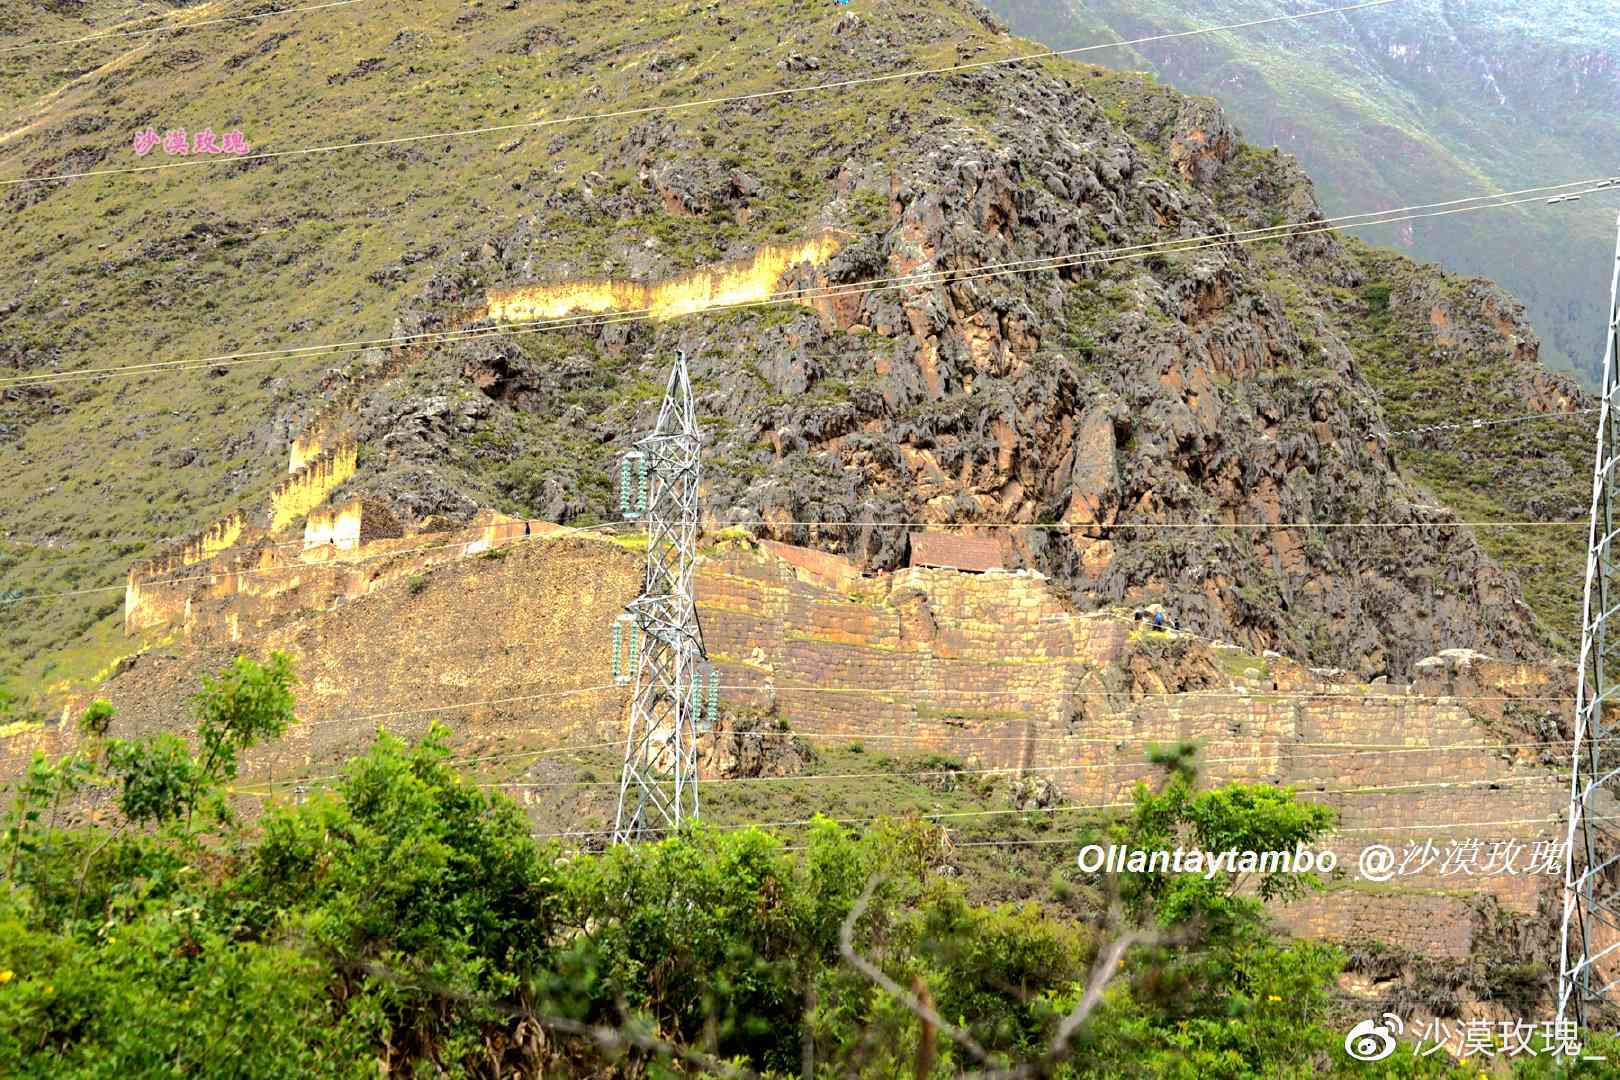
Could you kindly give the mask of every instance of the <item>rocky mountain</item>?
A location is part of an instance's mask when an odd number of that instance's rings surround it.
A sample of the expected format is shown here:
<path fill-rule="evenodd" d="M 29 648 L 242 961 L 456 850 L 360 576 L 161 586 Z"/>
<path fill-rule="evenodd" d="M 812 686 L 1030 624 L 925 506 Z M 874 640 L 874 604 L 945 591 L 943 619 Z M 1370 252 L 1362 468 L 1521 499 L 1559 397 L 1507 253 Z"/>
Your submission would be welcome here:
<path fill-rule="evenodd" d="M 32 66 L 0 144 L 0 180 L 139 165 L 129 138 L 148 127 L 235 130 L 267 152 L 478 128 L 497 132 L 4 188 L 13 241 L 0 260 L 0 364 L 8 377 L 346 342 L 344 349 L 5 386 L 0 435 L 11 481 L 0 493 L 0 589 L 21 589 L 28 616 L 5 630 L 6 664 L 30 687 L 91 678 L 129 647 L 117 623 L 127 562 L 231 509 L 260 504 L 292 439 L 318 423 L 343 427 L 361 446 L 352 490 L 389 503 L 401 519 L 464 519 L 483 505 L 576 524 L 613 519 L 616 458 L 650 423 L 674 349 L 690 356 L 706 431 L 706 506 L 712 522 L 851 555 L 872 570 L 904 565 L 911 523 L 997 525 L 1017 564 L 1042 569 L 1081 607 L 1162 601 L 1197 633 L 1380 677 L 1451 647 L 1537 660 L 1568 646 L 1582 531 L 1475 523 L 1582 518 L 1583 427 L 1572 421 L 1406 436 L 1421 423 L 1585 407 L 1573 382 L 1544 372 L 1523 308 L 1503 291 L 1323 232 L 1251 244 L 1240 230 L 1322 219 L 1316 192 L 1294 157 L 1244 143 L 1220 107 L 1105 68 L 1051 60 L 632 116 L 574 117 L 816 84 L 1027 51 L 974 3 L 633 7 L 603 0 L 553 7 L 406 0 L 383 17 L 362 5 L 148 39 L 110 39 Z M 604 315 L 596 324 L 547 326 L 545 317 L 583 310 Z M 717 299 L 775 296 L 770 305 L 702 309 Z"/>
<path fill-rule="evenodd" d="M 1085 54 L 1110 66 L 1146 69 L 1184 91 L 1218 96 L 1249 140 L 1297 155 L 1318 185 L 1327 214 L 1346 214 L 1613 175 L 1618 165 L 1612 150 L 1620 134 L 1620 30 L 1607 0 L 1402 0 L 1376 9 Z M 1614 242 L 1614 203 L 1589 199 L 1554 209 L 1537 200 L 1522 207 L 1477 215 L 1437 216 L 1358 233 L 1454 271 L 1491 277 L 1523 300 L 1544 343 L 1543 362 L 1596 386 L 1609 281 L 1603 268 Z M 1333 6 L 1257 0 L 991 0 L 989 5 L 1016 31 L 1060 50 Z"/>

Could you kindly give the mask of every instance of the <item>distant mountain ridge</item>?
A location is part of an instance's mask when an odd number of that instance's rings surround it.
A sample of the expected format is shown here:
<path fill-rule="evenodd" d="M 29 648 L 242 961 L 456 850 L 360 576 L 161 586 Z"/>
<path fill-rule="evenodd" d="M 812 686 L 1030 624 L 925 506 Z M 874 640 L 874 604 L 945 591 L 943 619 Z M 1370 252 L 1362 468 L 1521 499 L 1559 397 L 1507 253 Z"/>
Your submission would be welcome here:
<path fill-rule="evenodd" d="M 1620 174 L 1620 28 L 1614 5 L 1603 0 L 1402 0 L 1381 8 L 1088 54 L 1108 66 L 1145 68 L 1182 91 L 1217 96 L 1249 141 L 1293 152 L 1312 175 L 1329 216 Z M 1589 387 L 1597 381 L 1613 234 L 1613 200 L 1589 199 L 1552 209 L 1541 204 L 1478 215 L 1442 216 L 1359 233 L 1459 272 L 1491 277 L 1526 302 L 1548 366 L 1574 373 Z M 1336 6 L 1284 0 L 988 0 L 1013 31 L 1059 49 Z"/>

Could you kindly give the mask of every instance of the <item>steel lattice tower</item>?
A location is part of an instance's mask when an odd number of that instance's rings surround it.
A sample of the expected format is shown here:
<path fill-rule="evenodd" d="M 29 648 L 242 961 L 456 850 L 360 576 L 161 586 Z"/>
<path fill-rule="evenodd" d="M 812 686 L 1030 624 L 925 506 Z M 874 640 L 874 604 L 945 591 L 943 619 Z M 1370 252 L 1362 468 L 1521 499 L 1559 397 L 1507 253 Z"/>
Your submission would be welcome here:
<path fill-rule="evenodd" d="M 677 353 L 654 432 L 636 444 L 645 466 L 646 568 L 642 594 L 626 608 L 634 618 L 634 669 L 627 738 L 613 842 L 626 843 L 659 835 L 699 816 L 696 752 L 697 726 L 701 709 L 701 674 L 706 656 L 694 602 L 693 579 L 699 523 L 700 432 L 684 353 Z"/>
<path fill-rule="evenodd" d="M 1568 823 L 1557 1021 L 1576 1021 L 1584 1030 L 1599 1007 L 1613 999 L 1613 990 L 1620 985 L 1620 805 L 1615 790 L 1620 771 L 1620 736 L 1614 729 L 1613 701 L 1620 692 L 1620 563 L 1614 546 L 1620 541 L 1616 471 L 1620 471 L 1620 439 L 1615 412 L 1620 356 L 1620 231 L 1618 227 L 1600 405 L 1573 743 L 1571 798 Z"/>

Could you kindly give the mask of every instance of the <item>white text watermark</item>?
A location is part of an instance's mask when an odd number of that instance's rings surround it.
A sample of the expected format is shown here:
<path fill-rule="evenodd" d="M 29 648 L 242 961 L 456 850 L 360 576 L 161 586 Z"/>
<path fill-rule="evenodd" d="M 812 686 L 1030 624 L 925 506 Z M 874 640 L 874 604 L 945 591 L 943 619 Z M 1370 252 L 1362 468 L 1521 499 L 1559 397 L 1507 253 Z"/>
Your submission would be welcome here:
<path fill-rule="evenodd" d="M 1093 844 L 1081 848 L 1076 860 L 1078 868 L 1084 873 L 1155 872 L 1203 874 L 1208 879 L 1219 873 L 1302 873 L 1314 871 L 1332 872 L 1337 866 L 1337 855 L 1330 850 L 1316 851 L 1299 845 L 1291 851 L 1240 851 L 1233 849 L 1217 852 L 1182 848 L 1149 850 L 1120 845 Z"/>
<path fill-rule="evenodd" d="M 1444 1051 L 1457 1059 L 1529 1056 L 1545 1056 L 1600 1061 L 1607 1057 L 1586 1055 L 1577 1025 L 1573 1022 L 1477 1019 L 1449 1021 L 1438 1019 L 1411 1025 L 1411 1055 L 1422 1058 Z M 1401 1034 L 1407 1034 L 1408 1023 L 1392 1012 L 1377 1019 L 1361 1021 L 1345 1036 L 1344 1051 L 1356 1061 L 1371 1062 L 1387 1059 L 1396 1052 Z"/>
<path fill-rule="evenodd" d="M 1524 842 L 1515 840 L 1489 841 L 1467 839 L 1447 841 L 1442 847 L 1429 840 L 1396 848 L 1381 843 L 1363 847 L 1358 860 L 1359 875 L 1368 881 L 1383 882 L 1398 877 L 1432 872 L 1438 876 L 1468 876 L 1562 874 L 1568 844 L 1549 841 Z"/>
<path fill-rule="evenodd" d="M 1568 844 L 1550 841 L 1487 841 L 1471 839 L 1448 841 L 1441 845 L 1429 840 L 1398 847 L 1378 843 L 1364 846 L 1352 861 L 1356 875 L 1367 882 L 1384 883 L 1403 876 L 1480 877 L 1495 875 L 1562 875 Z M 1297 844 L 1292 850 L 1248 851 L 1233 849 L 1214 851 L 1178 847 L 1173 849 L 1148 849 L 1119 844 L 1091 844 L 1080 848 L 1075 863 L 1083 873 L 1194 873 L 1210 878 L 1222 873 L 1332 873 L 1340 867 L 1340 856 L 1331 849 L 1314 849 Z M 1345 869 L 1352 869 L 1347 855 Z"/>

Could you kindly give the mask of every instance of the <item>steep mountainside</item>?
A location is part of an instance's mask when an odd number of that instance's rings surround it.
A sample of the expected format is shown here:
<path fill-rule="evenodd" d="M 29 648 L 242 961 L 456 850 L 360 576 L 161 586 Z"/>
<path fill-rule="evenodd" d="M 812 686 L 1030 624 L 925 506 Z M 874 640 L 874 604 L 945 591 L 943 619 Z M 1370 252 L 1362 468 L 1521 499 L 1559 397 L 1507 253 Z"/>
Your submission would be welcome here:
<path fill-rule="evenodd" d="M 1194 631 L 1379 676 L 1451 647 L 1538 658 L 1566 640 L 1578 528 L 1519 537 L 1465 521 L 1582 514 L 1570 471 L 1578 431 L 1504 482 L 1489 466 L 1516 452 L 1524 428 L 1489 429 L 1424 444 L 1396 434 L 1408 419 L 1583 407 L 1574 386 L 1543 373 L 1520 307 L 1485 282 L 1457 280 L 1325 235 L 1162 252 L 1138 246 L 1321 217 L 1311 185 L 1292 159 L 1241 144 L 1218 108 L 1101 68 L 1053 61 L 447 139 L 5 188 L 13 241 L 0 261 L 0 364 L 26 374 L 463 329 L 479 336 L 5 388 L 0 420 L 10 482 L 0 493 L 1 589 L 99 592 L 28 602 L 2 643 L 28 683 L 89 676 L 122 648 L 115 618 L 128 559 L 231 508 L 260 506 L 289 440 L 315 421 L 348 429 L 362 447 L 353 489 L 389 500 L 401 518 L 465 517 L 481 504 L 577 523 L 613 518 L 609 478 L 617 455 L 649 423 L 671 351 L 691 356 L 707 432 L 706 504 L 714 521 L 758 523 L 777 538 L 844 551 L 881 570 L 905 563 L 909 522 L 1008 524 L 1016 559 L 1046 571 L 1081 605 L 1164 600 Z M 0 178 L 136 165 L 129 137 L 147 126 L 234 129 L 268 152 L 440 131 L 527 124 L 1028 52 L 969 2 L 646 6 L 609 0 L 515 7 L 408 0 L 382 10 L 363 4 L 53 57 L 62 91 L 19 103 L 0 151 Z M 840 294 L 692 315 L 704 298 L 831 287 Z M 559 328 L 526 320 L 576 309 L 634 312 L 649 306 L 665 317 Z M 1028 259 L 1045 268 L 1011 274 L 982 270 Z M 1448 374 L 1462 352 L 1474 378 Z"/>
<path fill-rule="evenodd" d="M 1620 128 L 1620 32 L 1609 0 L 1403 0 L 1389 6 L 1342 15 L 1092 53 L 1087 58 L 1114 66 L 1144 68 L 1184 90 L 1218 96 L 1248 139 L 1297 155 L 1318 183 L 1328 214 L 1345 214 L 1612 175 Z M 1374 243 L 1390 243 L 1449 268 L 1496 279 L 1526 302 L 1549 364 L 1595 386 L 1609 279 L 1602 268 L 1613 243 L 1613 214 L 1589 200 L 1554 210 L 1540 204 L 1466 217 L 1438 217 L 1360 232 Z M 1255 0 L 988 0 L 1013 29 L 1058 49 L 1335 6 Z"/>

